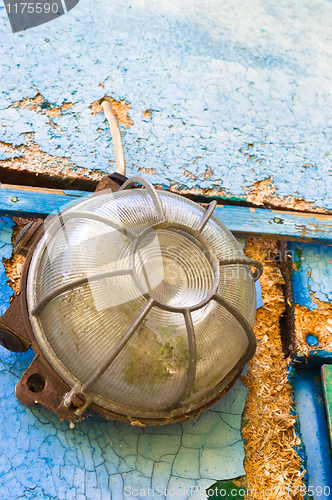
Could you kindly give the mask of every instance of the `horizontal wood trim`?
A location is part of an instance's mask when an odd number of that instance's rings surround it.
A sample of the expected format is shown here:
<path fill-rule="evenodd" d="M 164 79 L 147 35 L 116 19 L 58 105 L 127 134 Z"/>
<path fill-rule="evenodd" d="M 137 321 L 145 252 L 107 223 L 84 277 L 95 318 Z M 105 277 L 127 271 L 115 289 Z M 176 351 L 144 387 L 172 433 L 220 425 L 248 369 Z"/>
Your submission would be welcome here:
<path fill-rule="evenodd" d="M 332 216 L 328 215 L 254 208 L 240 206 L 218 205 L 213 213 L 234 233 L 249 236 L 258 236 L 289 240 L 313 242 L 328 244 L 332 244 Z M 74 204 L 82 198 L 91 196 L 91 194 L 83 191 L 57 190 L 0 184 L 0 215 L 31 217 L 45 217 L 53 212 L 57 213 L 70 204 Z"/>

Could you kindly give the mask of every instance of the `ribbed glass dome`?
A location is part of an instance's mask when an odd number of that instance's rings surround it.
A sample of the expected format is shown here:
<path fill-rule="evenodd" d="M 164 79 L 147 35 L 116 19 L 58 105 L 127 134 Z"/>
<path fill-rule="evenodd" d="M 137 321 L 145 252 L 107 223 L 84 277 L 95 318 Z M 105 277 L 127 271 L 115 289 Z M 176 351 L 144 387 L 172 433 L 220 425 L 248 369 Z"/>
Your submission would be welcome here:
<path fill-rule="evenodd" d="M 229 382 L 228 376 L 248 352 L 250 340 L 245 326 L 223 302 L 227 302 L 253 327 L 256 304 L 254 280 L 248 263 L 228 263 L 227 259 L 245 259 L 242 249 L 230 231 L 212 214 L 202 226 L 206 209 L 188 199 L 158 189 L 156 198 L 148 189 L 125 189 L 115 193 L 103 192 L 68 209 L 49 227 L 35 251 L 29 270 L 27 293 L 30 319 L 37 340 L 50 364 L 71 387 L 77 386 L 87 394 L 90 401 L 110 410 L 138 417 L 160 417 L 171 409 L 179 413 L 198 408 Z"/>

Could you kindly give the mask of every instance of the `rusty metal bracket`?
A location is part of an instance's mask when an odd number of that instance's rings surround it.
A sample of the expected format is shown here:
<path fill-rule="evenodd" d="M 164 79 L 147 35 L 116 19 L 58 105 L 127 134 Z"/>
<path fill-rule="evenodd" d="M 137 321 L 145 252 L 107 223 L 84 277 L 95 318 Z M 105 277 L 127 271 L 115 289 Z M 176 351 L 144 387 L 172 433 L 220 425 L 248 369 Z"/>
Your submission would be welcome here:
<path fill-rule="evenodd" d="M 91 196 L 94 196 L 99 195 L 101 191 L 108 190 L 112 190 L 110 191 L 115 192 L 119 190 L 122 185 L 126 182 L 127 178 L 121 174 L 117 173 L 119 172 L 114 172 L 114 173 L 107 175 L 103 176 L 97 185 L 97 186 L 93 195 Z"/>

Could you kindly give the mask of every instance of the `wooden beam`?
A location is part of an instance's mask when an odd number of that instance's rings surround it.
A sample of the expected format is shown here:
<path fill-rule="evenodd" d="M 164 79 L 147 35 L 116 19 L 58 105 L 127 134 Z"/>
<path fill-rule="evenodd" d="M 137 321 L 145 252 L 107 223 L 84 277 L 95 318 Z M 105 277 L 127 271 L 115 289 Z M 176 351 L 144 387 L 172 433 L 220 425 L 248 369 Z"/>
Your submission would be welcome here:
<path fill-rule="evenodd" d="M 280 240 L 313 242 L 317 243 L 332 244 L 332 215 L 328 215 L 266 209 L 259 209 L 247 207 L 241 207 L 225 205 L 216 207 L 215 214 L 232 232 L 249 236 L 259 236 L 267 238 L 276 238 Z"/>
<path fill-rule="evenodd" d="M 254 208 L 240 206 L 218 205 L 213 213 L 234 233 L 249 236 L 259 236 L 270 238 L 332 244 L 332 216 L 328 215 Z M 91 193 L 82 191 L 58 190 L 7 185 L 0 184 L 0 215 L 31 217 L 44 217 L 53 212 L 59 212 L 68 204 L 76 203 L 84 197 L 90 197 Z"/>
<path fill-rule="evenodd" d="M 92 196 L 90 192 L 41 188 L 22 186 L 0 184 L 0 215 L 28 217 L 40 217 L 44 218 L 52 212 L 58 212 L 64 209 L 66 205 L 76 203 L 81 200 L 84 196 Z"/>

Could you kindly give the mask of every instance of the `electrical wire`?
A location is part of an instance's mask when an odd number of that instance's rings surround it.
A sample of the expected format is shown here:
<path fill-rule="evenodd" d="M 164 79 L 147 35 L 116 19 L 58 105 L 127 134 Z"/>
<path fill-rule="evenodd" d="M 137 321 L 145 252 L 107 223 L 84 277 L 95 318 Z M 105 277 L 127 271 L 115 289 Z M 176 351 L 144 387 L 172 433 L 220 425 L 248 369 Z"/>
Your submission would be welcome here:
<path fill-rule="evenodd" d="M 113 111 L 111 103 L 108 101 L 104 100 L 101 104 L 105 115 L 108 121 L 110 128 L 115 152 L 116 172 L 117 172 L 125 176 L 126 172 L 124 153 L 121 134 L 119 126 L 118 121 Z"/>

